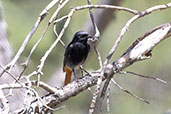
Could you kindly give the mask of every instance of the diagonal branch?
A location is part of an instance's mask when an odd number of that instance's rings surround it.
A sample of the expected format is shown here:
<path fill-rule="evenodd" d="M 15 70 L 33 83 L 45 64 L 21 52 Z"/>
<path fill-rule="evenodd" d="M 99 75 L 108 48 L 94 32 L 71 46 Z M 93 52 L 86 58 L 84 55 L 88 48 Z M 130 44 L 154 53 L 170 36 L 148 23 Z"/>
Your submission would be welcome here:
<path fill-rule="evenodd" d="M 105 63 L 104 61 L 104 65 L 108 64 L 109 61 L 116 50 L 120 42 L 126 31 L 128 31 L 129 26 L 135 21 L 140 18 L 153 12 L 157 10 L 161 10 L 166 9 L 171 7 L 171 3 L 169 3 L 165 5 L 160 5 L 152 7 L 144 11 L 140 12 L 136 15 L 131 18 L 122 29 L 117 39 L 109 53 L 109 54 L 106 58 Z"/>

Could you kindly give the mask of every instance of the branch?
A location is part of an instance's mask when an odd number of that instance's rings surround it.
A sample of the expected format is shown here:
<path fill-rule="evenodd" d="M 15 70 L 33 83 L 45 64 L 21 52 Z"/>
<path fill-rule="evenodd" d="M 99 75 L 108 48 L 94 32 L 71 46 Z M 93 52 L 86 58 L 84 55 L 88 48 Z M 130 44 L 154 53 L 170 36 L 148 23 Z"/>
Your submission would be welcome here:
<path fill-rule="evenodd" d="M 105 63 L 104 61 L 104 65 L 108 64 L 109 61 L 116 50 L 121 40 L 125 33 L 128 29 L 131 24 L 138 19 L 153 12 L 157 10 L 161 10 L 166 9 L 171 7 L 171 3 L 169 3 L 165 5 L 160 5 L 152 7 L 144 11 L 140 12 L 129 20 L 122 29 L 117 39 L 109 53 L 109 54 L 106 58 Z"/>
<path fill-rule="evenodd" d="M 165 84 L 168 82 L 163 80 L 162 79 L 150 76 L 148 76 L 140 74 L 134 72 L 128 71 L 122 71 L 119 73 L 128 74 L 126 73 L 130 74 L 141 77 L 155 80 Z"/>
<path fill-rule="evenodd" d="M 28 87 L 29 83 L 30 82 L 25 82 L 27 83 L 19 83 L 5 84 L 1 84 L 0 86 L 0 90 L 9 89 L 13 89 L 22 88 L 31 89 Z M 55 93 L 56 89 L 41 81 L 39 83 L 39 87 L 40 87 L 50 93 Z M 31 81 L 31 85 L 33 86 L 37 86 L 38 81 L 36 79 L 35 81 Z"/>
<path fill-rule="evenodd" d="M 151 50 L 159 43 L 163 40 L 170 36 L 171 36 L 171 23 L 166 23 L 168 24 L 165 24 L 155 28 L 141 37 L 139 37 L 143 40 L 141 40 L 134 46 L 133 46 L 131 50 L 127 51 L 126 52 L 126 53 L 117 60 L 112 63 L 113 64 L 108 64 L 104 69 L 104 75 L 103 80 L 113 76 L 113 75 L 117 73 L 121 70 L 131 65 L 135 62 L 142 60 L 143 56 L 147 56 L 145 55 L 149 53 L 150 49 Z M 42 98 L 46 104 L 47 105 L 52 108 L 56 108 L 57 105 L 71 97 L 75 96 L 76 95 L 89 87 L 90 87 L 96 84 L 98 78 L 96 77 L 101 75 L 100 74 L 96 72 L 92 72 L 91 75 L 87 74 L 83 77 L 72 82 L 66 86 L 55 91 L 55 94 L 50 94 L 43 97 Z M 46 113 L 50 112 L 51 111 L 44 106 L 41 106 L 39 111 L 42 112 L 42 111 Z M 36 100 L 31 103 L 30 108 L 35 109 L 37 105 L 37 100 Z"/>

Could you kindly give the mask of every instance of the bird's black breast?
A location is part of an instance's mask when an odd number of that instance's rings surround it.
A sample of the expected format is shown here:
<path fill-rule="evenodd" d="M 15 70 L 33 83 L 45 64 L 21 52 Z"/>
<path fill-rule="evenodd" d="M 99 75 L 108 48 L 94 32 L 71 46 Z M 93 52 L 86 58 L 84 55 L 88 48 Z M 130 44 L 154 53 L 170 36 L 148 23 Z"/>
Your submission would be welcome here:
<path fill-rule="evenodd" d="M 84 64 L 83 63 L 86 59 L 88 55 L 90 48 L 90 47 L 87 43 L 87 39 L 86 41 L 82 41 L 72 42 L 67 46 L 64 57 L 64 66 L 66 65 L 73 69 L 75 67 L 78 65 Z"/>

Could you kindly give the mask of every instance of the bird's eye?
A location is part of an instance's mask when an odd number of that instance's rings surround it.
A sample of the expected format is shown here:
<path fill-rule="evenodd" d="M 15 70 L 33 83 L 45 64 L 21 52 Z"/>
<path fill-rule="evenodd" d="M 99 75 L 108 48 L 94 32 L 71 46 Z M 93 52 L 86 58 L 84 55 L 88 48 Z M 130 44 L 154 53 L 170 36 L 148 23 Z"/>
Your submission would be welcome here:
<path fill-rule="evenodd" d="M 87 37 L 89 35 L 87 34 L 83 34 L 82 33 L 81 38 Z"/>
<path fill-rule="evenodd" d="M 89 36 L 88 32 L 80 31 L 76 33 L 75 36 L 76 37 L 80 38 L 84 38 Z"/>

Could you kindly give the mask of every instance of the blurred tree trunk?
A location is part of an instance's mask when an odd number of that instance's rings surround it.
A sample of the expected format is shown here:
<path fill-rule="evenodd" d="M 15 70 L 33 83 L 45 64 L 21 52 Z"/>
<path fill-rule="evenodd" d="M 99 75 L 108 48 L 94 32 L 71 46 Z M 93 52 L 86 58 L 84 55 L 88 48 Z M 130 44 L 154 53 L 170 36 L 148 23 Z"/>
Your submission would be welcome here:
<path fill-rule="evenodd" d="M 0 4 L 0 72 L 2 72 L 2 67 L 8 64 L 12 59 L 14 52 L 13 54 L 13 50 L 8 40 L 7 25 L 4 19 L 3 18 L 3 9 L 1 3 Z M 23 106 L 23 96 L 24 92 L 18 89 L 19 90 L 14 90 L 13 92 L 13 96 L 10 96 L 6 98 L 8 99 L 10 106 L 10 111 L 15 110 L 20 107 Z M 5 84 L 12 83 L 14 80 L 11 76 L 6 73 L 4 74 L 6 75 L 1 76 L 0 79 L 0 84 Z M 19 68 L 20 67 L 16 66 L 15 67 L 11 73 L 15 76 L 17 77 L 17 74 L 19 74 Z M 3 91 L 6 96 L 9 93 L 9 89 L 8 91 Z M 3 108 L 2 104 L 0 103 L 0 107 Z M 1 102 L 1 99 L 0 101 Z"/>

